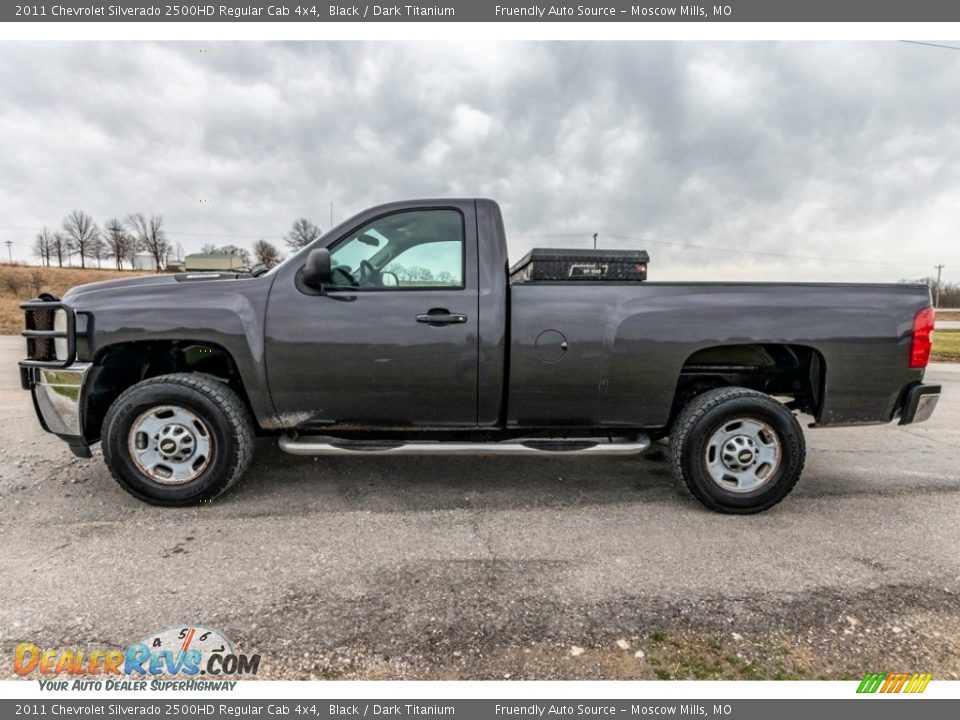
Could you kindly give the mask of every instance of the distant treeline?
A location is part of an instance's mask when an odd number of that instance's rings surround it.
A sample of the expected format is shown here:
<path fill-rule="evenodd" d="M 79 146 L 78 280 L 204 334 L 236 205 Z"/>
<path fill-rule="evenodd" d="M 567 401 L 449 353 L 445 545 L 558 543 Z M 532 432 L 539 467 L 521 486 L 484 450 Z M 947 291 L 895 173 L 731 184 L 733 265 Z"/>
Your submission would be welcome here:
<path fill-rule="evenodd" d="M 938 294 L 937 282 L 936 278 L 930 277 L 911 280 L 904 280 L 901 282 L 914 282 L 928 285 L 935 300 L 938 300 L 937 307 L 948 309 L 960 308 L 960 283 L 941 282 Z"/>
<path fill-rule="evenodd" d="M 158 268 L 163 268 L 173 250 L 167 238 L 162 216 L 156 215 L 147 216 L 142 213 L 130 213 L 122 221 L 116 218 L 108 219 L 102 229 L 91 216 L 81 210 L 73 210 L 63 220 L 59 229 L 51 229 L 46 226 L 35 236 L 32 247 L 33 254 L 41 260 L 42 264 L 49 266 L 55 264 L 63 268 L 64 263 L 71 264 L 74 257 L 79 258 L 81 268 L 85 268 L 88 261 L 96 261 L 99 268 L 104 260 L 109 260 L 120 271 L 126 261 L 133 268 L 135 254 L 149 252 Z"/>
<path fill-rule="evenodd" d="M 45 266 L 70 264 L 78 257 L 81 268 L 86 268 L 88 262 L 101 268 L 105 260 L 120 271 L 126 264 L 134 268 L 134 257 L 145 252 L 151 256 L 155 269 L 164 269 L 173 258 L 183 259 L 183 247 L 178 243 L 175 247 L 169 239 L 162 215 L 131 213 L 120 219 L 115 217 L 107 220 L 102 227 L 88 214 L 81 210 L 72 210 L 55 230 L 45 225 L 32 242 L 32 252 Z M 240 256 L 245 266 L 256 264 L 272 267 L 282 260 L 283 255 L 276 246 L 263 238 L 253 243 L 252 250 L 233 244 L 219 246 L 211 244 L 204 245 L 201 252 L 230 254 Z M 283 240 L 293 250 L 297 250 L 321 236 L 320 227 L 305 218 L 298 218 Z"/>

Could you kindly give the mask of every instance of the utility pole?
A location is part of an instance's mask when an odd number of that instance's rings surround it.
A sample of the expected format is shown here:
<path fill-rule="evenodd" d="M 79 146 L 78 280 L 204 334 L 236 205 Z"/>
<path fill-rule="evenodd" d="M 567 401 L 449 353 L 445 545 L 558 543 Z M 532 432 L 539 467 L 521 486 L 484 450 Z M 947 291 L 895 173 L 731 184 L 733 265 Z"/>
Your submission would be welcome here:
<path fill-rule="evenodd" d="M 942 264 L 933 267 L 937 270 L 937 279 L 934 300 L 934 307 L 937 308 L 939 307 L 939 303 L 941 283 L 942 269 L 946 266 Z"/>
<path fill-rule="evenodd" d="M 13 264 L 12 257 L 12 247 L 13 241 L 9 240 L 8 240 L 4 242 L 7 245 L 8 249 L 8 253 L 9 261 L 11 265 Z"/>
<path fill-rule="evenodd" d="M 597 248 L 597 243 L 598 233 L 594 233 L 593 236 L 593 249 L 596 250 Z"/>

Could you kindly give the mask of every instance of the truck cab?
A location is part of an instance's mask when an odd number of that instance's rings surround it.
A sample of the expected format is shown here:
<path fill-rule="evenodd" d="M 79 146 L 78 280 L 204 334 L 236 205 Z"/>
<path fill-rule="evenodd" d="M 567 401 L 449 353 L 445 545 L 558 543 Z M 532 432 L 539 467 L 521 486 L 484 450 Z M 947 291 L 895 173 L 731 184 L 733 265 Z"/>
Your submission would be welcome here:
<path fill-rule="evenodd" d="M 376 208 L 355 219 L 349 231 L 314 252 L 328 252 L 329 274 L 310 283 L 305 263 L 289 262 L 278 269 L 266 310 L 265 349 L 269 386 L 277 415 L 296 419 L 299 427 L 359 426 L 381 428 L 466 429 L 496 426 L 500 419 L 506 348 L 506 255 L 502 236 L 485 230 L 482 254 L 477 222 L 499 222 L 496 206 L 488 201 L 459 200 L 424 203 L 400 203 Z"/>

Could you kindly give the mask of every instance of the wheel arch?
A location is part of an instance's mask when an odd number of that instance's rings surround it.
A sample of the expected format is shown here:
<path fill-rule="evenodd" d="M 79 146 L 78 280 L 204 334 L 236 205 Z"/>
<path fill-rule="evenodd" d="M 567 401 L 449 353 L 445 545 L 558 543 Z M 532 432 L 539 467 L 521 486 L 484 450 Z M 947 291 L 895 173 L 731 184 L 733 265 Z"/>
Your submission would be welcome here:
<path fill-rule="evenodd" d="M 108 409 L 120 394 L 133 385 L 147 379 L 172 373 L 193 372 L 204 374 L 225 383 L 240 397 L 252 417 L 256 418 L 235 359 L 227 349 L 218 344 L 196 339 L 125 341 L 100 348 L 93 359 L 89 378 L 84 389 L 82 432 L 86 442 L 93 443 L 100 440 L 104 420 Z"/>
<path fill-rule="evenodd" d="M 788 408 L 811 415 L 817 419 L 822 411 L 826 387 L 827 367 L 823 354 L 816 347 L 801 343 L 771 343 L 761 342 L 720 344 L 700 348 L 688 355 L 682 366 L 678 377 L 670 419 L 671 426 L 685 405 L 698 395 L 716 388 L 731 386 L 750 388 L 776 397 L 783 397 Z"/>

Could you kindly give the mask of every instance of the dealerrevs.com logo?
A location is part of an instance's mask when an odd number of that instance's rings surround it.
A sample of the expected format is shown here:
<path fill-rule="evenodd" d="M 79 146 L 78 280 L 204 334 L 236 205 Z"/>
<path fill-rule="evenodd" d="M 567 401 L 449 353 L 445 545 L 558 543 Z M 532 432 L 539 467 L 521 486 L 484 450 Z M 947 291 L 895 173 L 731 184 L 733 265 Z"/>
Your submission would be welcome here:
<path fill-rule="evenodd" d="M 15 647 L 14 672 L 22 676 L 39 675 L 42 690 L 86 689 L 135 690 L 153 689 L 198 690 L 234 689 L 236 682 L 225 678 L 236 676 L 250 676 L 258 673 L 261 658 L 259 654 L 245 655 L 236 652 L 231 641 L 220 631 L 196 625 L 167 628 L 151 634 L 141 641 L 130 645 L 125 649 L 104 649 L 85 652 L 72 649 L 43 649 L 32 643 L 20 643 Z M 160 680 L 157 676 L 179 678 L 174 680 Z"/>

